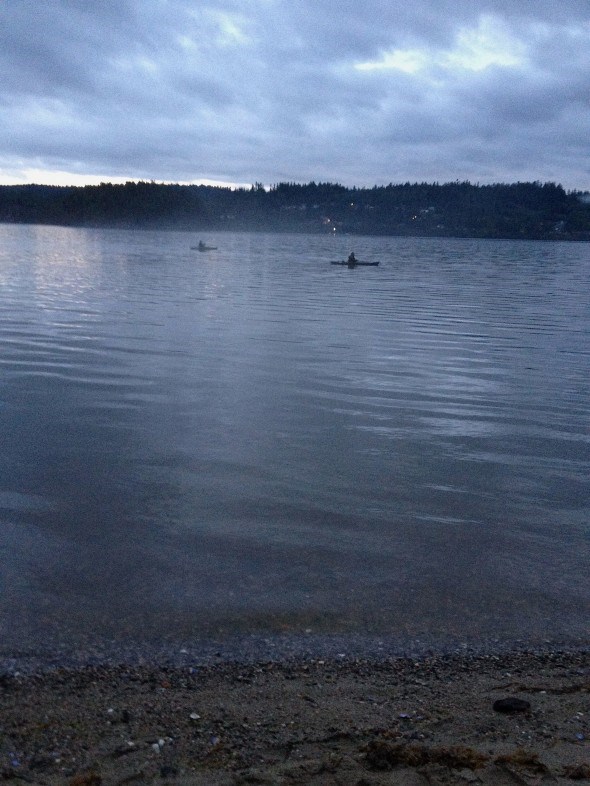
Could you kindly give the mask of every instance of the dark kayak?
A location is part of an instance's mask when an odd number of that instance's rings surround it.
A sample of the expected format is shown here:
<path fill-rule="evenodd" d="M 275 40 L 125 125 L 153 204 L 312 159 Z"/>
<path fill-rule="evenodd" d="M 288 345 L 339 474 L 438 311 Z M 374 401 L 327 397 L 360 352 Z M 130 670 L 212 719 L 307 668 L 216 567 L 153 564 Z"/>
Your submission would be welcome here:
<path fill-rule="evenodd" d="M 361 261 L 357 261 L 353 263 L 350 263 L 346 260 L 342 261 L 331 261 L 330 265 L 331 264 L 336 265 L 340 265 L 352 267 L 361 266 L 379 266 L 379 261 L 373 262 Z"/>
<path fill-rule="evenodd" d="M 190 248 L 192 250 L 204 251 L 217 250 L 217 247 L 207 246 L 195 246 Z"/>

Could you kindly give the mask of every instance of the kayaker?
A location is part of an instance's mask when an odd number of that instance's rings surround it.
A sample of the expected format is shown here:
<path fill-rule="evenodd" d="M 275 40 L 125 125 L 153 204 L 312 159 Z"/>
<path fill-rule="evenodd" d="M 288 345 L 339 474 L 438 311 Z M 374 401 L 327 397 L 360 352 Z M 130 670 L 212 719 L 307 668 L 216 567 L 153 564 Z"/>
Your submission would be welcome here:
<path fill-rule="evenodd" d="M 353 267 L 357 262 L 354 252 L 351 252 L 348 258 L 347 263 L 349 267 Z"/>
<path fill-rule="evenodd" d="M 201 240 L 200 242 L 199 240 L 198 248 L 201 250 L 205 249 L 205 243 Z"/>

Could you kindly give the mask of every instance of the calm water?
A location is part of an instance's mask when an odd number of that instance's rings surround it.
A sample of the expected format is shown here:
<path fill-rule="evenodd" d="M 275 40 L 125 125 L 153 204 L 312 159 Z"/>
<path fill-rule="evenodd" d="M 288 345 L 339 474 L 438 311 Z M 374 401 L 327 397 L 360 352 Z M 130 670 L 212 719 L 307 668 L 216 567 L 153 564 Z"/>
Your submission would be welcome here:
<path fill-rule="evenodd" d="M 590 244 L 458 240 L 219 234 L 205 237 L 219 249 L 203 255 L 189 249 L 200 237 L 185 233 L 86 230 L 0 225 L 0 549 L 2 654 L 165 640 L 173 644 L 237 633 L 387 635 L 406 641 L 588 638 L 590 610 Z M 353 249 L 359 258 L 381 260 L 380 267 L 350 270 L 328 264 Z"/>

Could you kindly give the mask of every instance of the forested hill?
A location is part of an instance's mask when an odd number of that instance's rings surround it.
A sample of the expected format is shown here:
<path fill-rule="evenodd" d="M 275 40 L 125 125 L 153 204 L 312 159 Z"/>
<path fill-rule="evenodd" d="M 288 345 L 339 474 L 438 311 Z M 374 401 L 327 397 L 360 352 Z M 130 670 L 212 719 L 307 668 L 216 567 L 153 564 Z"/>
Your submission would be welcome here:
<path fill-rule="evenodd" d="M 590 197 L 588 193 L 568 192 L 554 183 L 526 183 L 482 185 L 459 182 L 441 184 L 409 183 L 368 188 L 349 188 L 333 183 L 305 184 L 281 183 L 266 190 L 259 182 L 247 190 L 222 187 L 167 185 L 144 182 L 129 182 L 124 185 L 102 184 L 98 186 L 64 187 L 34 185 L 0 186 L 0 222 L 55 224 L 60 225 L 186 229 L 200 231 L 221 229 L 424 236 L 590 240 Z"/>

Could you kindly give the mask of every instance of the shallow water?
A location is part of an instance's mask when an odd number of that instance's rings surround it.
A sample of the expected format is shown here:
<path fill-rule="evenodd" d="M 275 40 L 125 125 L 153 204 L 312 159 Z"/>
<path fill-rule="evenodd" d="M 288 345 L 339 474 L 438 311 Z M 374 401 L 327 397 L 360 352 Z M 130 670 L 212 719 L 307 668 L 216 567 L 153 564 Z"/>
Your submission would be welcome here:
<path fill-rule="evenodd" d="M 215 233 L 205 238 L 219 249 L 204 254 L 190 250 L 199 238 L 189 233 L 91 230 L 0 225 L 0 616 L 4 653 L 109 647 L 165 640 L 172 643 L 244 635 L 340 634 L 394 637 L 397 641 L 587 639 L 589 631 L 590 307 L 590 244 Z M 349 269 L 328 264 L 353 248 L 360 259 L 380 260 L 380 267 Z"/>

